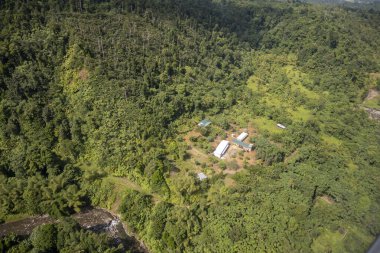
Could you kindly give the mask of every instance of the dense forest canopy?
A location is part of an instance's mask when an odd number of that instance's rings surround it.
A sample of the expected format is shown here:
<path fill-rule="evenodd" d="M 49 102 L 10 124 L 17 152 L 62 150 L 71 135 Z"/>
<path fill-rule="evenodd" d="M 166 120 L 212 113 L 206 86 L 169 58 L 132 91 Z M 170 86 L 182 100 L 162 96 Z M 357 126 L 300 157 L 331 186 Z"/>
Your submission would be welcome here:
<path fill-rule="evenodd" d="M 362 107 L 380 108 L 380 47 L 380 11 L 306 4 L 295 1 L 282 2 L 237 0 L 107 0 L 14 1 L 2 0 L 0 5 L 0 220 L 5 222 L 37 214 L 65 217 L 90 206 L 100 206 L 120 213 L 130 230 L 140 238 L 151 252 L 364 252 L 380 232 L 380 127 L 378 122 L 370 119 Z M 27 240 L 13 236 L 1 239 L 1 250 L 14 252 L 75 250 L 76 242 L 80 250 L 118 252 L 118 248 L 101 235 L 89 233 L 68 222 L 55 225 L 46 225 L 36 229 Z M 249 132 L 255 152 L 237 152 L 231 159 L 219 160 L 212 155 L 216 142 L 242 129 Z M 198 128 L 197 123 L 204 118 L 211 118 L 212 124 L 206 128 Z M 202 171 L 207 174 L 207 180 L 199 181 L 195 174 Z M 49 245 L 40 245 L 40 239 L 49 234 Z M 374 94 L 371 102 L 365 101 L 369 90 Z M 278 122 L 286 125 L 286 130 L 275 127 Z"/>
<path fill-rule="evenodd" d="M 306 0 L 303 2 L 318 3 L 322 3 L 339 4 L 346 3 L 363 4 L 369 4 L 376 3 L 380 2 L 379 0 Z"/>

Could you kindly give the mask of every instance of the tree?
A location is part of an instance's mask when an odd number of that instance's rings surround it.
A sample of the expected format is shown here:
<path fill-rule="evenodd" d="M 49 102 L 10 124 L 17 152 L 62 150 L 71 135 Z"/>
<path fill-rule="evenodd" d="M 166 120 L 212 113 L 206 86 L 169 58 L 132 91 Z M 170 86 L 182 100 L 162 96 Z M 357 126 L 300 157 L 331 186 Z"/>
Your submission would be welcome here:
<path fill-rule="evenodd" d="M 31 242 L 35 251 L 40 252 L 52 252 L 57 250 L 56 246 L 57 240 L 57 232 L 56 227 L 52 224 L 47 224 L 38 227 L 34 229 L 30 237 Z"/>

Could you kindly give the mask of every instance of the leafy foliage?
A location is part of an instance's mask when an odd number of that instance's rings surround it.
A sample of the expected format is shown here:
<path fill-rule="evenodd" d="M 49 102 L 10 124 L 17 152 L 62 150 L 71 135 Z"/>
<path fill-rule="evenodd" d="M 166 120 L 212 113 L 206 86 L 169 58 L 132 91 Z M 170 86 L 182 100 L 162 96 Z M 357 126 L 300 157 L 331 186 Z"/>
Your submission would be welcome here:
<path fill-rule="evenodd" d="M 99 205 L 114 209 L 116 205 L 129 226 L 146 244 L 152 252 L 335 252 L 363 252 L 380 230 L 379 175 L 380 160 L 379 125 L 368 117 L 359 107 L 368 88 L 368 75 L 376 76 L 380 72 L 379 31 L 380 16 L 379 11 L 293 3 L 283 3 L 267 1 L 156 0 L 98 1 L 30 1 L 0 1 L 0 4 L 0 206 L 0 219 L 6 220 L 17 214 L 50 214 L 56 216 L 67 216 L 87 205 Z M 229 178 L 234 184 L 226 185 L 224 175 L 216 173 L 200 183 L 189 168 L 177 166 L 189 158 L 186 144 L 183 140 L 184 128 L 207 115 L 217 127 L 198 130 L 200 135 L 188 139 L 206 155 L 212 151 L 212 141 L 226 136 L 226 131 L 251 124 L 258 130 L 253 141 L 258 164 L 253 166 L 244 165 L 242 171 Z M 2 249 L 17 251 L 115 251 L 104 237 L 88 233 L 69 223 L 39 227 L 26 241 L 11 235 L 1 242 Z M 196 163 L 206 170 L 213 170 L 214 160 L 206 161 L 197 158 Z M 237 169 L 240 165 L 236 161 L 220 164 L 222 169 Z M 286 129 L 277 128 L 276 123 L 286 124 Z M 120 178 L 117 185 L 109 178 Z"/>
<path fill-rule="evenodd" d="M 115 246 L 111 239 L 104 234 L 97 234 L 93 232 L 83 230 L 74 220 L 67 219 L 57 224 L 49 224 L 41 225 L 35 228 L 29 238 L 23 240 L 23 239 L 13 236 L 4 237 L 0 242 L 0 244 L 3 248 L 4 252 L 121 252 L 121 246 Z"/>

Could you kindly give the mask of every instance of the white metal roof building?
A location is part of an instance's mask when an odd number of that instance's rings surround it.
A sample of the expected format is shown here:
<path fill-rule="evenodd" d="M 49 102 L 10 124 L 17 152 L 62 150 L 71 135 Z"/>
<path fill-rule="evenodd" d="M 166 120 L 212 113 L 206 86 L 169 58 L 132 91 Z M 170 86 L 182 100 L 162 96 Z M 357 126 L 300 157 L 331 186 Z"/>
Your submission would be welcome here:
<path fill-rule="evenodd" d="M 278 127 L 282 129 L 286 129 L 287 128 L 283 125 L 279 123 L 278 122 L 277 127 Z"/>
<path fill-rule="evenodd" d="M 197 174 L 198 179 L 201 181 L 207 178 L 207 176 L 203 173 L 201 172 Z"/>
<path fill-rule="evenodd" d="M 210 120 L 206 119 L 203 120 L 197 125 L 201 127 L 206 127 L 212 123 Z"/>
<path fill-rule="evenodd" d="M 222 157 L 225 153 L 227 150 L 229 146 L 229 141 L 225 140 L 222 140 L 214 152 L 214 155 L 219 158 L 223 158 Z"/>
<path fill-rule="evenodd" d="M 248 133 L 244 132 L 243 132 L 236 138 L 236 139 L 240 141 L 243 141 L 246 137 L 247 139 Z"/>

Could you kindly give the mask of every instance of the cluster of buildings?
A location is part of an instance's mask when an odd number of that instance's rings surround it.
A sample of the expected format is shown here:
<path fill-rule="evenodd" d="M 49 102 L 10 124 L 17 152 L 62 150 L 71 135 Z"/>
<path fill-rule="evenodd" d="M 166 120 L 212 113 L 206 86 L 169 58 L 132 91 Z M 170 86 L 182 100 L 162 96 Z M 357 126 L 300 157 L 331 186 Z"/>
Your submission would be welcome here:
<path fill-rule="evenodd" d="M 243 142 L 248 137 L 248 133 L 244 132 L 243 132 L 236 138 L 232 140 L 232 144 L 241 148 L 245 151 L 250 152 L 248 151 L 252 151 L 253 147 L 253 144 Z M 221 159 L 222 159 L 223 156 L 227 151 L 230 145 L 230 142 L 226 140 L 222 140 L 217 147 L 213 153 L 214 155 L 215 156 Z M 206 127 L 211 124 L 211 121 L 207 119 L 203 119 L 198 125 L 200 127 Z"/>
<path fill-rule="evenodd" d="M 253 144 L 251 144 L 243 142 L 248 136 L 248 133 L 244 132 L 237 137 L 237 138 L 232 140 L 232 143 L 237 146 L 248 152 L 253 150 Z"/>
<path fill-rule="evenodd" d="M 252 150 L 254 146 L 253 144 L 244 142 L 244 140 L 248 137 L 248 133 L 244 132 L 243 132 L 236 138 L 232 139 L 231 143 L 236 146 L 248 152 L 252 151 Z M 227 151 L 230 145 L 230 141 L 224 140 L 222 140 L 217 147 L 213 153 L 214 155 L 215 156 L 221 159 L 223 159 L 223 157 Z M 206 127 L 212 123 L 211 121 L 207 119 L 203 119 L 198 125 L 200 127 Z M 198 173 L 197 176 L 200 181 L 201 181 L 207 178 L 207 176 L 203 173 Z M 282 129 L 286 129 L 286 126 L 283 125 L 279 123 L 276 126 Z"/>
<path fill-rule="evenodd" d="M 231 141 L 233 145 L 237 146 L 241 148 L 245 151 L 249 152 L 250 150 L 251 152 L 253 148 L 253 144 L 243 142 L 248 137 L 248 133 L 244 132 L 243 132 L 236 138 Z M 225 154 L 228 149 L 229 145 L 230 147 L 230 142 L 226 140 L 222 140 L 217 147 L 213 154 L 217 157 L 222 159 L 223 155 Z"/>

